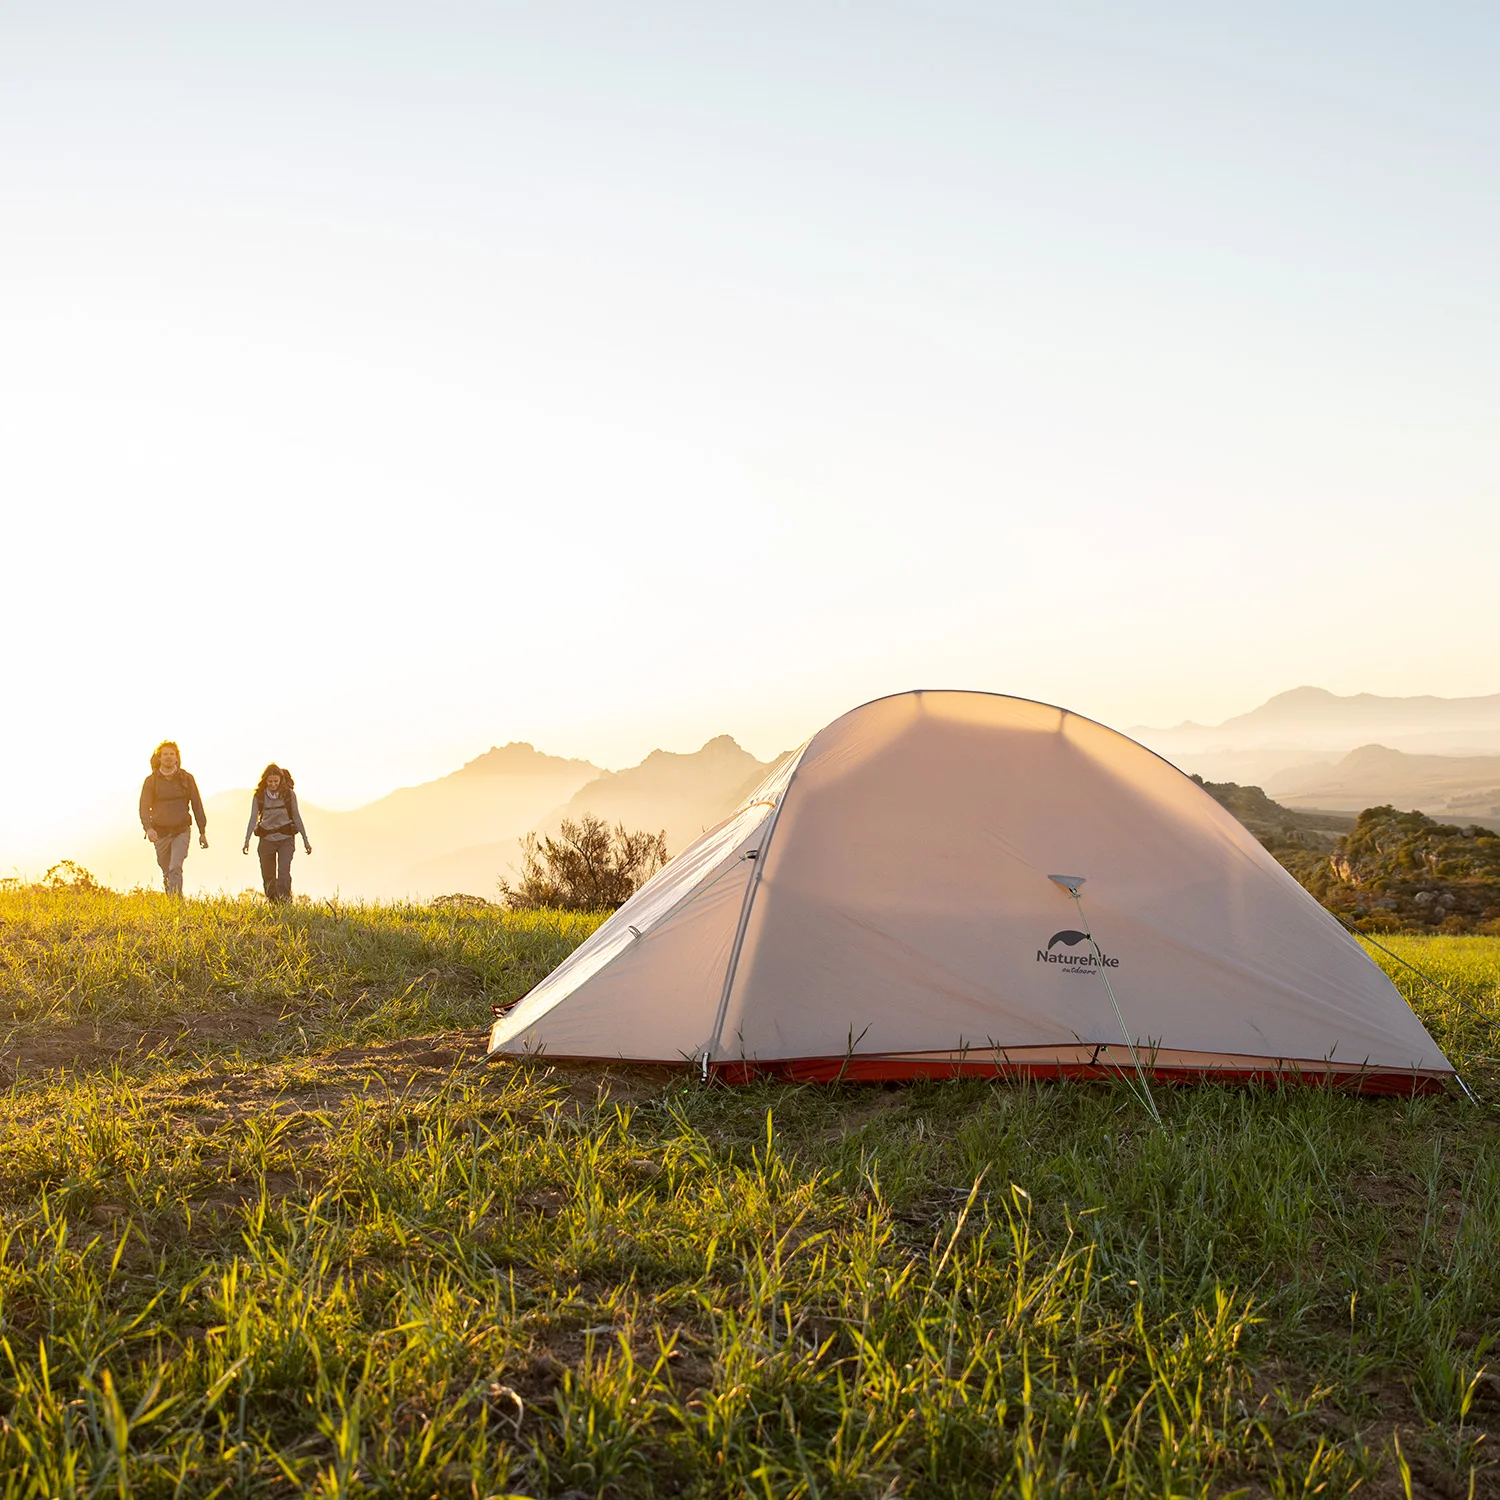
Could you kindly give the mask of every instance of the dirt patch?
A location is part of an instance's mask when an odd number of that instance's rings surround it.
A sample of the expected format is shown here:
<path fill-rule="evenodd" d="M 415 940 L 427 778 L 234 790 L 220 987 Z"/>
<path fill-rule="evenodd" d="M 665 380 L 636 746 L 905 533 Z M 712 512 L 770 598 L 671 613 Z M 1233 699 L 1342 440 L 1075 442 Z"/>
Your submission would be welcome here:
<path fill-rule="evenodd" d="M 419 1099 L 432 1095 L 456 1079 L 480 1077 L 474 1070 L 484 1059 L 484 1032 L 451 1032 L 342 1049 L 330 1055 L 299 1060 L 286 1066 L 256 1065 L 237 1072 L 215 1074 L 194 1085 L 190 1095 L 163 1101 L 203 1111 L 227 1110 L 234 1115 L 270 1110 L 288 1116 L 326 1112 L 354 1094 Z"/>
<path fill-rule="evenodd" d="M 903 1088 L 884 1089 L 860 1101 L 841 1113 L 839 1123 L 825 1129 L 822 1134 L 823 1143 L 830 1143 L 857 1133 L 866 1124 L 888 1110 L 906 1101 L 908 1091 Z"/>
<path fill-rule="evenodd" d="M 1493 1500 L 1500 1495 L 1500 1466 L 1493 1464 L 1482 1446 L 1478 1453 L 1472 1492 L 1467 1469 L 1457 1475 L 1437 1450 L 1433 1436 L 1406 1387 L 1392 1378 L 1367 1386 L 1362 1395 L 1378 1415 L 1373 1419 L 1358 1419 L 1326 1401 L 1301 1410 L 1293 1423 L 1305 1433 L 1340 1444 L 1357 1443 L 1380 1456 L 1381 1469 L 1358 1492 L 1385 1500 L 1404 1500 L 1406 1491 L 1396 1451 L 1397 1441 L 1410 1473 L 1412 1497 L 1433 1500 Z M 1274 1434 L 1283 1426 L 1286 1394 L 1298 1385 L 1296 1371 L 1273 1357 L 1255 1371 L 1251 1378 L 1251 1390 L 1259 1400 L 1258 1412 Z M 1484 1441 L 1485 1429 L 1483 1420 L 1471 1418 L 1467 1435 Z"/>
<path fill-rule="evenodd" d="M 675 1317 L 630 1319 L 604 1315 L 597 1323 L 546 1329 L 535 1337 L 524 1358 L 506 1372 L 507 1389 L 515 1391 L 528 1405 L 549 1403 L 565 1372 L 583 1370 L 591 1354 L 595 1361 L 616 1355 L 622 1338 L 628 1339 L 635 1363 L 649 1369 L 661 1359 L 663 1380 L 681 1395 L 701 1394 L 712 1389 L 715 1377 L 712 1334 L 705 1329 Z"/>
<path fill-rule="evenodd" d="M 1366 1447 L 1382 1453 L 1382 1466 L 1373 1479 L 1360 1487 L 1360 1494 L 1371 1496 L 1373 1500 L 1404 1500 L 1408 1492 L 1413 1500 L 1493 1500 L 1500 1495 L 1500 1470 L 1486 1461 L 1484 1467 L 1475 1466 L 1471 1481 L 1469 1472 L 1454 1473 L 1446 1461 L 1432 1453 L 1421 1424 L 1383 1423 L 1363 1430 L 1359 1436 Z M 1403 1458 L 1410 1474 L 1410 1491 L 1400 1471 Z M 1394 1446 L 1399 1438 L 1401 1452 L 1399 1459 Z"/>
<path fill-rule="evenodd" d="M 205 1055 L 206 1073 L 191 1082 L 142 1080 L 141 1094 L 172 1113 L 234 1117 L 271 1110 L 284 1115 L 327 1112 L 352 1095 L 369 1094 L 413 1100 L 427 1097 L 454 1083 L 500 1083 L 520 1069 L 559 1098 L 564 1112 L 577 1119 L 615 1103 L 630 1104 L 682 1085 L 691 1076 L 681 1068 L 501 1061 L 486 1066 L 486 1030 L 444 1032 L 344 1047 L 321 1056 L 259 1061 L 228 1069 Z M 246 1007 L 232 1011 L 174 1017 L 169 1025 L 150 1027 L 112 1023 L 62 1025 L 0 1042 L 0 1089 L 26 1076 L 97 1074 L 118 1066 L 137 1072 L 144 1063 L 169 1063 L 220 1050 L 226 1044 L 285 1031 L 288 1009 Z"/>
<path fill-rule="evenodd" d="M 1461 1232 L 1464 1218 L 1464 1204 L 1461 1186 L 1449 1180 L 1442 1185 L 1434 1202 L 1425 1183 L 1413 1173 L 1394 1172 L 1385 1174 L 1356 1174 L 1348 1180 L 1354 1194 L 1379 1209 L 1387 1223 L 1396 1231 L 1374 1261 L 1381 1274 L 1389 1279 L 1401 1275 L 1410 1264 L 1410 1256 L 1425 1231 L 1444 1247 L 1451 1248 Z"/>
<path fill-rule="evenodd" d="M 194 1090 L 195 1099 L 211 1104 L 220 1100 L 244 1107 L 272 1107 L 284 1113 L 325 1111 L 352 1094 L 375 1093 L 408 1099 L 422 1099 L 455 1082 L 475 1084 L 502 1080 L 510 1068 L 531 1067 L 536 1081 L 561 1093 L 564 1110 L 582 1116 L 610 1102 L 629 1103 L 652 1096 L 685 1077 L 681 1069 L 575 1065 L 516 1064 L 502 1061 L 486 1066 L 487 1031 L 454 1031 L 342 1048 L 324 1056 L 302 1060 L 286 1069 L 262 1065 L 208 1079 Z"/>
<path fill-rule="evenodd" d="M 435 1072 L 449 1073 L 460 1065 L 477 1066 L 484 1060 L 486 1033 L 478 1031 L 444 1033 L 343 1048 L 319 1061 L 319 1066 L 340 1070 L 367 1071 L 373 1069 L 390 1076 L 406 1071 L 414 1077 Z"/>
<path fill-rule="evenodd" d="M 305 1198 L 316 1192 L 324 1182 L 324 1173 L 314 1168 L 305 1167 L 296 1171 L 273 1171 L 260 1175 L 220 1180 L 211 1189 L 198 1194 L 193 1201 L 194 1211 L 223 1217 L 235 1215 L 260 1201 L 262 1194 L 272 1202 L 296 1198 Z"/>
<path fill-rule="evenodd" d="M 609 1104 L 633 1104 L 682 1086 L 693 1077 L 688 1067 L 570 1062 L 553 1064 L 500 1062 L 490 1065 L 496 1071 L 519 1067 L 531 1068 L 537 1081 L 560 1092 L 565 1111 L 574 1116 L 592 1113 Z"/>
<path fill-rule="evenodd" d="M 17 1077 L 46 1072 L 85 1073 L 104 1071 L 116 1065 L 132 1065 L 150 1058 L 174 1058 L 202 1050 L 206 1043 L 217 1045 L 258 1036 L 275 1030 L 287 1017 L 284 1009 L 246 1006 L 232 1010 L 177 1017 L 168 1026 L 144 1026 L 119 1023 L 76 1023 L 54 1026 L 31 1035 L 13 1035 L 0 1045 L 0 1082 L 8 1084 Z"/>

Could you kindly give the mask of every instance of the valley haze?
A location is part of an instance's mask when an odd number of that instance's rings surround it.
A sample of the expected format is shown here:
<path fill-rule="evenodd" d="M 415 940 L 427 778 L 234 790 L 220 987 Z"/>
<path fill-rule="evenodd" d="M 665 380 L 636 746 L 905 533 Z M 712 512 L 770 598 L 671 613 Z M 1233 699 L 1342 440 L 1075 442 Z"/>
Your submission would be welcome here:
<path fill-rule="evenodd" d="M 515 873 L 526 832 L 556 832 L 563 819 L 590 813 L 632 829 L 665 830 L 673 855 L 736 808 L 781 757 L 761 761 L 723 734 L 690 754 L 655 750 L 637 765 L 614 772 L 584 759 L 557 757 L 524 741 L 492 748 L 444 777 L 398 790 L 354 810 L 336 811 L 318 806 L 316 786 L 299 787 L 315 855 L 298 854 L 292 871 L 299 895 L 373 901 L 426 900 L 453 892 L 497 899 L 497 882 Z M 1344 696 L 1302 686 L 1214 726 L 1134 727 L 1125 731 L 1184 770 L 1212 781 L 1259 785 L 1287 807 L 1349 811 L 1389 802 L 1449 820 L 1500 821 L 1500 694 L 1471 698 Z M 257 861 L 240 855 L 251 790 L 205 790 L 211 848 L 191 851 L 186 870 L 188 893 L 236 892 L 259 888 Z M 120 889 L 156 884 L 155 863 L 127 804 L 105 838 L 57 850 L 55 858 L 76 858 L 105 883 Z"/>

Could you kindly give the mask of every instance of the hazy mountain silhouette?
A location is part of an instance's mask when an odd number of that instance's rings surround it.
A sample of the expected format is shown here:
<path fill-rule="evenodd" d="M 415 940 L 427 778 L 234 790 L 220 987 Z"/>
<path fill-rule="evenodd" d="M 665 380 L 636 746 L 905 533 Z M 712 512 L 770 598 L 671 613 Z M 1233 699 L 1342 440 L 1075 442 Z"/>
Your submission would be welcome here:
<path fill-rule="evenodd" d="M 1246 746 L 1292 741 L 1339 747 L 1354 737 L 1359 744 L 1405 736 L 1500 736 L 1500 695 L 1452 699 L 1428 695 L 1402 698 L 1365 694 L 1340 696 L 1316 687 L 1305 686 L 1276 695 L 1254 709 L 1211 727 L 1188 721 L 1170 728 L 1136 727 L 1129 731 L 1133 736 L 1198 741 Z"/>
<path fill-rule="evenodd" d="M 558 758 L 538 752 L 527 742 L 493 748 L 444 778 L 398 790 L 345 816 L 364 831 L 427 851 L 464 845 L 526 829 L 600 774 L 600 769 L 587 761 Z"/>
<path fill-rule="evenodd" d="M 519 858 L 518 836 L 532 830 L 555 834 L 565 818 L 576 820 L 587 812 L 632 830 L 666 831 L 669 853 L 676 855 L 704 831 L 735 811 L 779 760 L 763 764 L 728 736 L 719 736 L 691 755 L 654 750 L 640 765 L 620 772 L 604 772 L 582 786 L 567 800 L 508 839 L 462 847 L 419 863 L 408 873 L 412 887 L 439 893 L 462 891 L 494 898 L 497 879 L 515 867 Z"/>
<path fill-rule="evenodd" d="M 1456 820 L 1500 817 L 1500 755 L 1470 757 L 1408 754 L 1379 744 L 1361 746 L 1332 765 L 1313 765 L 1289 770 L 1268 782 L 1267 793 L 1286 806 L 1355 811 L 1371 806 L 1390 804 Z"/>
<path fill-rule="evenodd" d="M 725 734 L 707 742 L 699 751 L 688 755 L 655 750 L 639 765 L 623 772 L 605 772 L 579 789 L 554 821 L 588 812 L 628 827 L 667 831 L 668 847 L 674 854 L 735 809 L 737 794 L 749 781 L 752 785 L 764 776 L 767 768 Z"/>
<path fill-rule="evenodd" d="M 1375 744 L 1414 755 L 1475 756 L 1500 753 L 1500 695 L 1449 699 L 1429 695 L 1403 698 L 1364 694 L 1340 696 L 1317 687 L 1302 687 L 1277 695 L 1253 710 L 1210 727 L 1189 721 L 1170 728 L 1134 727 L 1128 733 L 1186 769 L 1213 780 L 1267 785 L 1283 774 L 1321 764 L 1329 765 L 1363 746 Z"/>
<path fill-rule="evenodd" d="M 524 833 L 556 831 L 562 820 L 589 812 L 632 829 L 665 830 L 673 855 L 742 804 L 775 762 L 762 763 L 725 735 L 689 755 L 655 750 L 638 766 L 611 773 L 584 761 L 549 756 L 522 742 L 492 749 L 446 776 L 398 791 L 351 812 L 320 809 L 314 787 L 298 787 L 316 854 L 296 857 L 293 882 L 301 893 L 360 899 L 428 898 L 457 890 L 494 898 L 497 880 L 515 869 Z M 1171 729 L 1133 729 L 1131 733 L 1183 768 L 1213 781 L 1263 786 L 1289 806 L 1353 810 L 1389 802 L 1455 818 L 1500 817 L 1500 695 L 1469 699 L 1341 697 L 1317 688 L 1298 688 L 1217 726 L 1183 724 Z M 258 862 L 239 854 L 251 792 L 239 789 L 207 796 L 211 849 L 191 851 L 186 873 L 189 892 L 259 888 Z M 132 804 L 122 806 L 115 829 L 94 848 L 57 850 L 57 857 L 78 857 L 102 879 L 119 888 L 160 884 L 150 847 L 140 838 Z"/>

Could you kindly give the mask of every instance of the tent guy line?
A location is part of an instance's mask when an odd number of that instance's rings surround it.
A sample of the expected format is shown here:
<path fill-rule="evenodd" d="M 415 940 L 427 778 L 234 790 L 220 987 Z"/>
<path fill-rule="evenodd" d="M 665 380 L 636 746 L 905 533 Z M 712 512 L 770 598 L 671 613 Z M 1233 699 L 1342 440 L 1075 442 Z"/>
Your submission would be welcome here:
<path fill-rule="evenodd" d="M 1086 877 L 1051 874 L 1048 879 L 1066 890 L 1074 903 L 1085 935 L 1093 950 L 1097 963 L 1098 971 L 1119 1024 L 1139 1080 L 1140 1088 L 1139 1093 L 1131 1086 L 1138 1100 L 1146 1107 L 1159 1127 L 1162 1121 L 1134 1043 L 1109 979 L 1104 955 L 1095 938 L 1081 904 L 1080 888 L 1086 881 Z"/>
<path fill-rule="evenodd" d="M 1344 928 L 1357 938 L 1367 941 L 1394 961 L 1410 971 L 1431 988 L 1452 1000 L 1459 1009 L 1466 1014 L 1479 1015 L 1478 1010 L 1459 996 L 1380 942 L 1374 937 L 1353 926 L 1337 913 L 1332 913 Z M 1454 1076 L 1460 1088 L 1469 1101 L 1477 1107 L 1482 1103 L 1455 1067 Z"/>

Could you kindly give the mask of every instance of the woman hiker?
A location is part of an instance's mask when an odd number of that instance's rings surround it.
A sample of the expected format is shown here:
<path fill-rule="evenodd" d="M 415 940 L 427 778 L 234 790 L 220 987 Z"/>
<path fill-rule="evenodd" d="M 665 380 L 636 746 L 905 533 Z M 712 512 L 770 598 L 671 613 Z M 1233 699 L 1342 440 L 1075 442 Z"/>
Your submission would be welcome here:
<path fill-rule="evenodd" d="M 291 894 L 290 868 L 295 848 L 295 838 L 300 833 L 307 855 L 312 852 L 298 806 L 291 774 L 273 762 L 265 767 L 254 794 L 242 852 L 248 856 L 251 834 L 258 836 L 258 851 L 266 898 L 272 902 L 289 902 Z"/>

